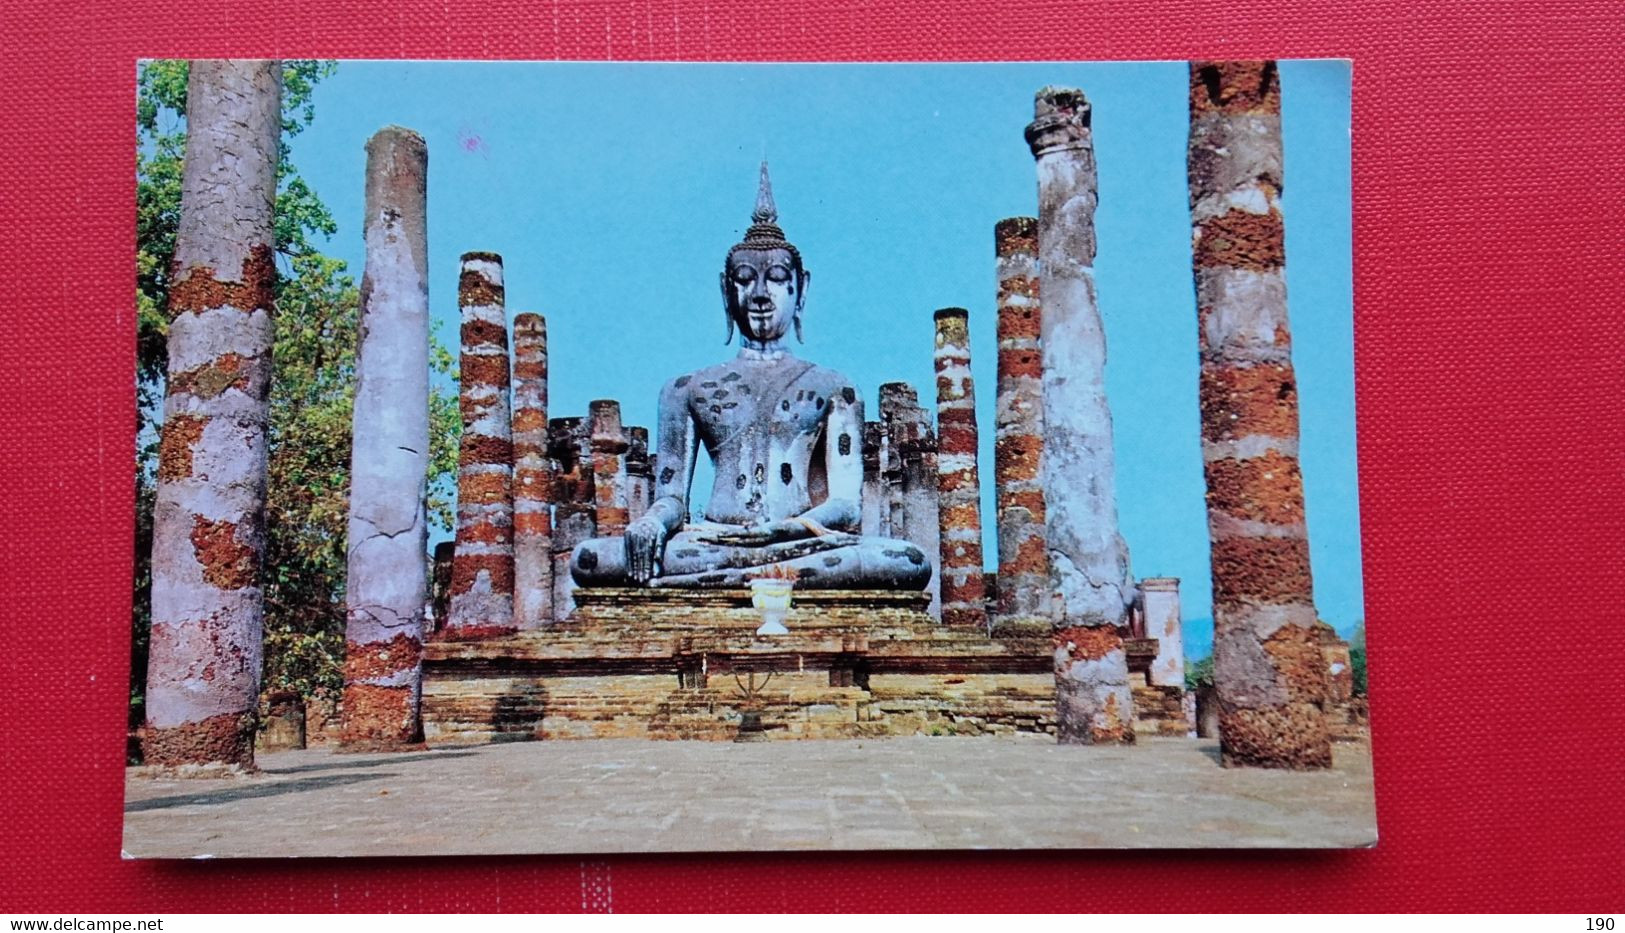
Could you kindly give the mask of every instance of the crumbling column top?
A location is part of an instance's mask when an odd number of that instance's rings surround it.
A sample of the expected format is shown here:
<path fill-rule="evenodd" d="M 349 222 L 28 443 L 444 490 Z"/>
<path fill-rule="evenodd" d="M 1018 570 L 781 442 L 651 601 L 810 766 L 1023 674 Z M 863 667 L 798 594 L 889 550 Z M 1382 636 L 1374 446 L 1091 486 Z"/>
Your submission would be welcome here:
<path fill-rule="evenodd" d="M 883 384 L 879 387 L 880 409 L 882 413 L 895 412 L 918 408 L 918 392 L 911 384 L 904 382 L 889 382 Z"/>
<path fill-rule="evenodd" d="M 1033 122 L 1026 128 L 1025 137 L 1035 158 L 1056 150 L 1082 147 L 1088 144 L 1091 123 L 1092 107 L 1081 89 L 1053 85 L 1042 88 L 1035 94 Z"/>
<path fill-rule="evenodd" d="M 637 426 L 627 427 L 625 433 L 628 446 L 626 453 L 626 466 L 629 473 L 646 476 L 650 474 L 651 467 L 649 445 L 649 433 L 647 427 Z"/>
<path fill-rule="evenodd" d="M 366 144 L 366 148 L 369 152 L 374 145 L 388 143 L 392 145 L 411 145 L 427 150 L 426 142 L 422 134 L 415 130 L 397 125 L 390 124 L 381 128 L 372 135 Z"/>
<path fill-rule="evenodd" d="M 1214 113 L 1230 115 L 1253 114 L 1278 114 L 1280 110 L 1280 85 L 1275 62 L 1267 60 L 1247 61 L 1194 61 L 1190 63 L 1190 109 L 1193 117 Z"/>
<path fill-rule="evenodd" d="M 461 268 L 459 280 L 459 307 L 503 305 L 505 299 L 503 261 L 498 253 L 483 251 L 473 251 L 462 254 L 460 262 Z"/>
<path fill-rule="evenodd" d="M 943 308 L 934 313 L 938 348 L 968 348 L 969 337 L 968 311 L 962 308 Z"/>
<path fill-rule="evenodd" d="M 1038 219 L 1027 215 L 1000 219 L 995 225 L 995 247 L 997 256 L 1003 257 L 1016 253 L 1024 252 L 1037 253 Z"/>
<path fill-rule="evenodd" d="M 1169 577 L 1152 577 L 1141 579 L 1140 585 L 1143 590 L 1158 591 L 1177 591 L 1180 583 L 1179 578 Z"/>
<path fill-rule="evenodd" d="M 612 447 L 622 450 L 626 448 L 627 442 L 621 419 L 621 410 L 618 400 L 607 399 L 591 400 L 588 407 L 591 434 L 595 445 L 600 448 Z"/>

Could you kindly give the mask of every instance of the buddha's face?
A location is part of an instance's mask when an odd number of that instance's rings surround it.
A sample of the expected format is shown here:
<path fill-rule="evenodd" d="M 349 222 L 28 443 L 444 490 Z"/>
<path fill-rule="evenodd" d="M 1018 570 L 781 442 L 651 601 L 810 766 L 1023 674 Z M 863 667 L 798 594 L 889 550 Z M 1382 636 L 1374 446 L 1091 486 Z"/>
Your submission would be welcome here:
<path fill-rule="evenodd" d="M 790 251 L 780 248 L 767 249 L 742 249 L 733 253 L 723 274 L 722 283 L 728 314 L 748 339 L 761 343 L 776 341 L 786 334 L 802 307 L 808 276 L 798 265 Z"/>

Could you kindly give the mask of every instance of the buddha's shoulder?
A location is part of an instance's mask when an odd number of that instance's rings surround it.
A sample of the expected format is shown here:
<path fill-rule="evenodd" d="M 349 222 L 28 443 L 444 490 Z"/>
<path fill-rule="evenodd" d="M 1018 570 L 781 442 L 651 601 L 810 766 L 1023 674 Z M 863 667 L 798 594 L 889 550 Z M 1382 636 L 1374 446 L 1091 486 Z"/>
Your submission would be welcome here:
<path fill-rule="evenodd" d="M 663 394 L 687 395 L 698 389 L 711 389 L 717 386 L 728 371 L 725 364 L 717 364 L 677 376 L 667 381 L 663 388 Z"/>
<path fill-rule="evenodd" d="M 824 394 L 832 394 L 847 389 L 855 391 L 855 383 L 844 374 L 831 368 L 813 364 L 809 370 L 803 375 L 799 381 L 810 386 L 824 390 Z"/>
<path fill-rule="evenodd" d="M 844 395 L 855 395 L 855 384 L 839 371 L 793 358 L 785 358 L 782 368 L 763 369 L 759 364 L 748 364 L 736 359 L 723 362 L 681 375 L 667 381 L 662 394 L 667 397 L 686 398 L 698 393 L 709 396 L 716 391 L 732 389 L 735 383 L 746 383 L 759 390 L 776 379 L 782 379 L 802 388 L 819 391 L 826 396 L 847 390 Z"/>

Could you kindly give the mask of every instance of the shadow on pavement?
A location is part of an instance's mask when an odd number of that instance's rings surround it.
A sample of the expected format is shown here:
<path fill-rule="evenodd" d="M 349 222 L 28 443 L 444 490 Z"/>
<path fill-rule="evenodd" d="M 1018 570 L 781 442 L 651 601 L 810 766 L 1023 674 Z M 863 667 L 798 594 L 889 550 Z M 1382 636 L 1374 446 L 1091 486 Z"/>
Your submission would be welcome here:
<path fill-rule="evenodd" d="M 126 803 L 125 812 L 130 813 L 193 805 L 218 805 L 246 799 L 266 797 L 345 785 L 363 781 L 396 777 L 395 772 L 329 775 L 272 783 L 257 783 L 213 792 L 185 794 Z"/>
<path fill-rule="evenodd" d="M 335 756 L 333 761 L 286 767 L 262 768 L 262 773 L 270 775 L 282 775 L 327 770 L 344 770 L 434 759 L 439 760 L 472 756 L 475 752 L 459 751 L 457 752 L 431 752 L 366 759 L 362 758 L 350 758 L 341 753 Z"/>

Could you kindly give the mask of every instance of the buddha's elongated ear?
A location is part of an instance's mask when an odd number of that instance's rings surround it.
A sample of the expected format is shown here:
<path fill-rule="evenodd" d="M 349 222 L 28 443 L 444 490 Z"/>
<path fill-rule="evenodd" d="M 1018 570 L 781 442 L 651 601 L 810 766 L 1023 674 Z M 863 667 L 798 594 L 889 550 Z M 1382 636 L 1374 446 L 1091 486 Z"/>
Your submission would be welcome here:
<path fill-rule="evenodd" d="M 723 301 L 726 331 L 724 345 L 730 345 L 733 339 L 735 326 L 729 306 L 730 293 L 728 273 L 725 269 L 719 276 Z"/>
<path fill-rule="evenodd" d="M 806 294 L 811 278 L 810 271 L 803 268 L 799 270 L 799 285 L 796 297 L 796 308 L 793 318 L 793 325 L 798 343 L 804 344 L 804 339 L 802 319 Z"/>

